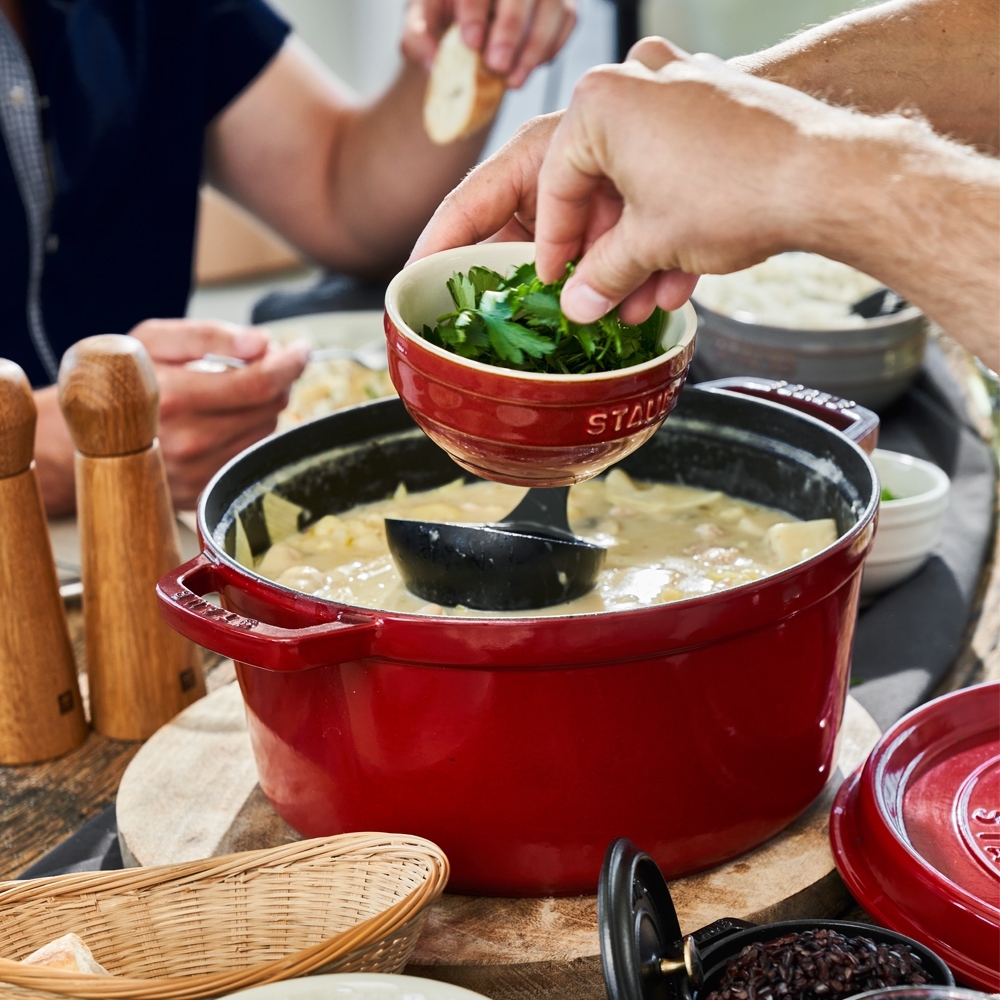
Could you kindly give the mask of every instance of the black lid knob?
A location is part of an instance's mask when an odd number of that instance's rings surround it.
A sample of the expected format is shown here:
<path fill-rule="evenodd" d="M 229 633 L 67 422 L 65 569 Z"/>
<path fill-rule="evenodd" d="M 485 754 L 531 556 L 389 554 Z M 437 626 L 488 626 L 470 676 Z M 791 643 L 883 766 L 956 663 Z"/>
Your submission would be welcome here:
<path fill-rule="evenodd" d="M 667 885 L 655 861 L 626 838 L 620 838 L 609 845 L 601 872 L 598 890 L 598 918 L 603 972 L 609 1000 L 689 1000 L 701 982 L 701 965 L 698 950 L 692 938 L 682 939 L 680 926 Z"/>

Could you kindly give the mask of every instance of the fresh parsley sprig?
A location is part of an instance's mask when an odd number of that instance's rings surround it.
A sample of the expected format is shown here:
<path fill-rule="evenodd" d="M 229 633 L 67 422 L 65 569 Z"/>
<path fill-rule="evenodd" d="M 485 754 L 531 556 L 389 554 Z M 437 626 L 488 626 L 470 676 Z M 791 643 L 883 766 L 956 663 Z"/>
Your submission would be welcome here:
<path fill-rule="evenodd" d="M 558 302 L 565 281 L 573 272 L 574 264 L 567 265 L 566 273 L 559 281 L 546 285 L 539 280 L 533 263 L 526 263 L 507 278 L 487 267 L 473 266 L 467 274 L 456 273 L 446 282 L 456 309 L 439 317 L 435 328 L 425 325 L 422 332 L 426 340 L 465 358 L 522 371 L 554 374 L 585 374 L 617 370 L 646 362 L 663 353 L 661 336 L 666 317 L 659 307 L 640 325 L 625 325 L 613 310 L 593 324 L 578 324 L 566 319 Z"/>

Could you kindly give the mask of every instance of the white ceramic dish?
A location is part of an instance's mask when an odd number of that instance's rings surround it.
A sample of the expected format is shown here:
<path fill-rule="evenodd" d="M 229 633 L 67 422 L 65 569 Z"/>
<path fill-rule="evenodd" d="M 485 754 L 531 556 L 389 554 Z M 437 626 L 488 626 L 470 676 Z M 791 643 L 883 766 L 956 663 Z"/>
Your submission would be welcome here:
<path fill-rule="evenodd" d="M 229 995 L 230 1000 L 489 1000 L 481 995 L 460 987 L 438 981 L 409 976 L 386 974 L 349 973 L 313 976 L 264 985 Z"/>
<path fill-rule="evenodd" d="M 373 371 L 344 359 L 311 361 L 299 379 L 292 385 L 288 407 L 279 415 L 278 426 L 279 431 L 328 414 L 340 408 L 396 393 L 386 370 Z M 267 323 L 266 327 L 277 343 L 286 344 L 296 340 L 305 340 L 320 350 L 328 348 L 357 350 L 372 345 L 384 345 L 383 310 L 363 310 L 306 315 Z"/>
<path fill-rule="evenodd" d="M 279 343 L 289 343 L 297 339 L 308 339 L 317 347 L 334 347 L 357 348 L 366 343 L 384 338 L 383 310 L 360 310 L 313 314 L 278 320 L 263 324 Z"/>
<path fill-rule="evenodd" d="M 914 457 L 876 448 L 871 457 L 883 487 L 889 490 L 897 499 L 882 501 L 874 544 L 865 566 L 861 590 L 863 596 L 873 596 L 901 582 L 916 572 L 926 560 L 940 537 L 948 504 L 950 479 L 937 465 Z"/>

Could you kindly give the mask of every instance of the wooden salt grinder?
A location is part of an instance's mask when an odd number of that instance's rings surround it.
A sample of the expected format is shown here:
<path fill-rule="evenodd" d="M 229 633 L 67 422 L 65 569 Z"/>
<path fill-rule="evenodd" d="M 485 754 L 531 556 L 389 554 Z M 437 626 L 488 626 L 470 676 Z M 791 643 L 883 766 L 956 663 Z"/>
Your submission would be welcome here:
<path fill-rule="evenodd" d="M 52 758 L 73 749 L 85 739 L 88 732 L 77 683 L 76 671 L 55 569 L 42 499 L 33 465 L 34 440 L 37 412 L 30 385 L 19 365 L 0 358 L 0 764 L 26 764 Z"/>
<path fill-rule="evenodd" d="M 143 740 L 205 692 L 200 650 L 166 625 L 159 612 L 154 588 L 160 577 L 180 564 L 179 540 L 157 433 L 159 392 L 152 364 L 141 342 L 129 336 L 101 335 L 81 340 L 64 355 L 59 375 L 59 398 L 76 450 L 76 491 L 82 562 L 86 648 L 93 728 L 116 739 Z"/>

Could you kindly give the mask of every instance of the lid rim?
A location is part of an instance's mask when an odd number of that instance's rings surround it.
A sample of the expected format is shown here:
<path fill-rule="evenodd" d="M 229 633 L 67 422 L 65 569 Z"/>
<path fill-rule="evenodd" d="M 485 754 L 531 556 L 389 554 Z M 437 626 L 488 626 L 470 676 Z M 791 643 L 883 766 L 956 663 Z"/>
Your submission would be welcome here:
<path fill-rule="evenodd" d="M 912 938 L 938 954 L 957 975 L 966 982 L 974 982 L 977 987 L 995 992 L 1000 990 L 1000 978 L 989 980 L 986 975 L 996 971 L 959 951 L 949 943 L 933 936 L 927 929 L 909 919 L 906 912 L 894 904 L 883 892 L 877 898 L 870 895 L 872 884 L 882 888 L 869 867 L 863 866 L 871 881 L 865 881 L 857 866 L 847 861 L 843 846 L 850 836 L 843 831 L 846 825 L 853 833 L 853 826 L 846 816 L 848 810 L 840 795 L 846 791 L 845 800 L 852 795 L 856 796 L 856 785 L 849 788 L 854 776 L 843 784 L 832 811 L 830 828 L 833 851 L 839 873 L 848 889 L 870 915 L 889 928 Z"/>
<path fill-rule="evenodd" d="M 995 967 L 995 945 L 1000 908 L 981 896 L 982 884 L 974 882 L 977 892 L 964 888 L 913 847 L 902 810 L 902 800 L 914 774 L 920 774 L 920 761 L 947 761 L 941 728 L 949 726 L 954 734 L 952 745 L 960 748 L 969 739 L 981 734 L 990 754 L 994 738 L 993 706 L 1000 694 L 1000 682 L 991 682 L 951 693 L 916 709 L 887 730 L 865 763 L 844 782 L 835 799 L 830 821 L 831 845 L 838 870 L 845 883 L 864 908 L 881 923 L 913 938 L 940 954 L 962 980 L 987 990 L 1000 990 L 1000 973 Z M 950 785 L 965 772 L 965 764 L 943 782 L 944 802 L 948 802 L 956 791 Z M 887 762 L 895 751 L 902 754 L 894 771 Z M 927 737 L 906 748 L 902 745 L 916 734 Z"/>
<path fill-rule="evenodd" d="M 932 741 L 916 755 L 905 780 L 894 786 L 891 804 L 885 791 L 888 784 L 885 775 L 895 753 L 918 732 L 920 724 L 934 718 L 939 706 L 976 696 L 970 693 L 994 686 L 1000 694 L 1000 682 L 988 682 L 952 692 L 917 707 L 887 730 L 858 770 L 860 776 L 857 808 L 861 809 L 865 820 L 871 823 L 887 840 L 887 850 L 902 849 L 917 866 L 928 888 L 948 890 L 963 907 L 995 924 L 1000 924 L 1000 906 L 995 906 L 955 881 L 923 857 L 913 846 L 902 815 L 902 798 L 909 785 L 909 771 L 919 771 L 929 753 L 939 741 Z M 976 720 L 970 719 L 967 726 L 955 734 L 956 740 L 964 740 L 983 730 Z"/>

